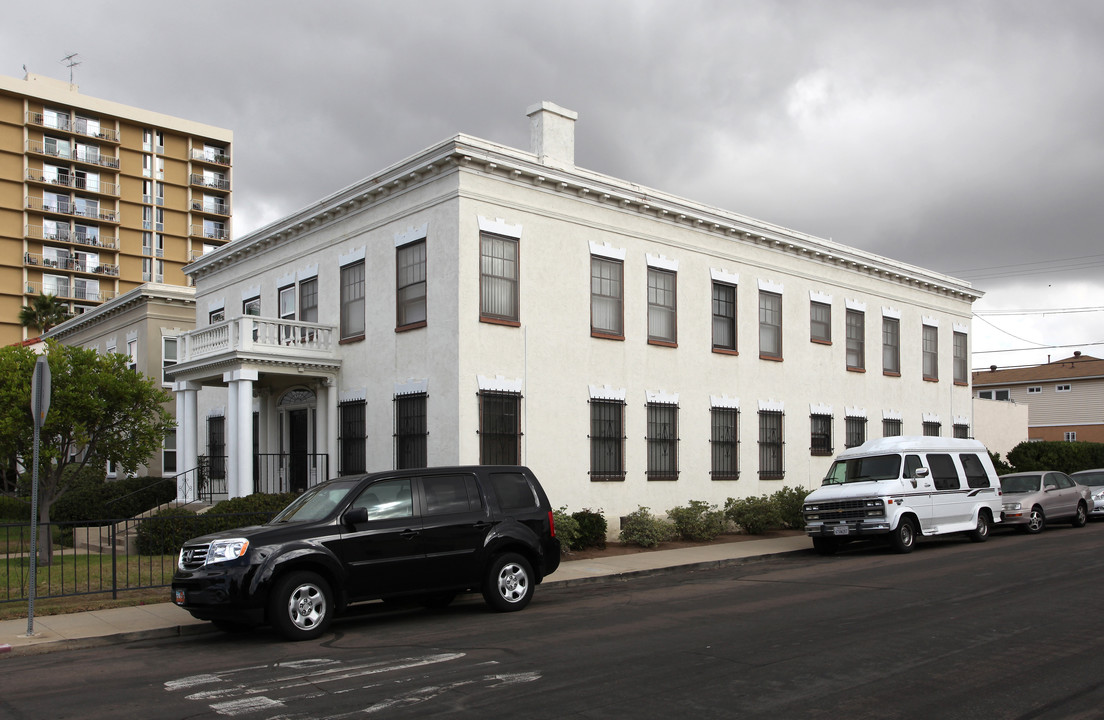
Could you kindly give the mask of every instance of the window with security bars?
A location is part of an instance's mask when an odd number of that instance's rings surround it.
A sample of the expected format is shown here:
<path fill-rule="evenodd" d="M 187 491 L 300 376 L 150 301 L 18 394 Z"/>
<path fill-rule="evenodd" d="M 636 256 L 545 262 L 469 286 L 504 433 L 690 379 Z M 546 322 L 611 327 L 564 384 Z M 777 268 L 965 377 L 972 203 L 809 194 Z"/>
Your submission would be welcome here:
<path fill-rule="evenodd" d="M 759 411 L 759 479 L 784 479 L 783 454 L 783 413 L 779 411 Z"/>
<path fill-rule="evenodd" d="M 516 393 L 492 392 L 481 392 L 480 397 L 480 463 L 487 465 L 520 465 L 520 395 Z"/>
<path fill-rule="evenodd" d="M 365 400 L 342 402 L 338 407 L 339 413 L 340 475 L 346 475 L 365 472 L 366 464 L 365 440 L 366 436 L 366 404 Z"/>
<path fill-rule="evenodd" d="M 736 286 L 714 282 L 712 288 L 713 340 L 713 350 L 736 352 L 737 348 L 736 337 Z"/>
<path fill-rule="evenodd" d="M 899 419 L 883 419 L 882 423 L 883 429 L 883 437 L 894 437 L 901 436 L 902 432 L 902 421 Z"/>
<path fill-rule="evenodd" d="M 647 475 L 649 480 L 673 480 L 678 478 L 678 405 L 663 403 L 648 403 L 647 408 Z"/>
<path fill-rule="evenodd" d="M 832 416 L 824 414 L 812 414 L 810 418 L 810 428 L 811 454 L 817 456 L 833 455 L 832 434 Z"/>
<path fill-rule="evenodd" d="M 591 480 L 623 480 L 625 476 L 624 465 L 624 401 L 592 399 L 590 403 L 591 427 L 590 438 L 590 451 L 591 455 L 590 472 Z"/>
<path fill-rule="evenodd" d="M 711 412 L 711 476 L 713 480 L 735 480 L 739 478 L 739 460 L 738 429 L 739 411 L 735 408 L 712 407 Z"/>
<path fill-rule="evenodd" d="M 428 437 L 426 413 L 427 395 L 423 393 L 397 396 L 394 401 L 395 409 L 395 439 L 396 467 L 400 469 L 427 467 L 427 453 Z"/>
<path fill-rule="evenodd" d="M 519 322 L 519 281 L 518 240 L 482 233 L 481 238 L 481 303 L 480 308 L 481 318 L 512 323 Z"/>
<path fill-rule="evenodd" d="M 401 328 L 421 325 L 427 321 L 426 290 L 426 241 L 422 240 L 398 248 L 396 253 L 397 275 L 397 326 Z"/>
<path fill-rule="evenodd" d="M 226 479 L 226 458 L 225 417 L 217 417 L 209 417 L 207 423 L 208 476 L 212 479 Z"/>
<path fill-rule="evenodd" d="M 970 434 L 969 425 L 957 423 L 953 425 L 953 437 L 961 439 L 970 439 Z"/>
<path fill-rule="evenodd" d="M 848 416 L 845 421 L 845 448 L 856 447 L 863 444 L 866 440 L 866 427 L 867 421 L 865 417 L 855 416 Z"/>
<path fill-rule="evenodd" d="M 931 437 L 939 437 L 941 433 L 941 423 L 932 421 L 927 421 L 923 423 L 923 435 Z"/>

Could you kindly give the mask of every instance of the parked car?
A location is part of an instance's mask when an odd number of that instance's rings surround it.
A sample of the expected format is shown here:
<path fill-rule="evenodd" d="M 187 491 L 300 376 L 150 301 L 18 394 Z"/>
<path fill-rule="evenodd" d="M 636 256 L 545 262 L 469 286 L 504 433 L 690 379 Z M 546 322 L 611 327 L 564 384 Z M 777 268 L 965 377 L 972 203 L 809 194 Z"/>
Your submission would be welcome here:
<path fill-rule="evenodd" d="M 1104 469 L 1093 469 L 1074 473 L 1070 476 L 1074 481 L 1081 485 L 1088 487 L 1094 504 L 1090 506 L 1090 517 L 1096 518 L 1100 517 L 1104 517 Z"/>
<path fill-rule="evenodd" d="M 818 554 L 829 555 L 853 540 L 883 538 L 896 552 L 909 553 L 919 537 L 963 533 L 974 542 L 985 542 L 993 524 L 1001 520 L 1000 484 L 988 452 L 980 441 L 964 439 L 899 436 L 872 440 L 839 453 L 820 486 L 805 498 L 802 509 L 807 531 Z"/>
<path fill-rule="evenodd" d="M 551 505 L 535 475 L 527 468 L 518 466 L 472 466 L 382 472 L 331 480 L 310 489 L 264 525 L 221 532 L 189 540 L 182 547 L 172 585 L 172 600 L 195 616 L 230 632 L 268 623 L 289 640 L 317 638 L 350 603 L 374 599 L 412 598 L 433 606 L 447 605 L 459 592 L 478 591 L 495 611 L 519 611 L 531 601 L 536 585 L 559 567 L 561 546 L 555 535 Z"/>
<path fill-rule="evenodd" d="M 1010 474 L 1000 477 L 1003 494 L 1003 506 L 1004 522 L 1032 533 L 1041 532 L 1049 521 L 1068 520 L 1075 527 L 1084 527 L 1093 501 L 1089 490 L 1084 486 L 1078 484 L 1066 474 L 1055 471 L 1037 471 Z"/>

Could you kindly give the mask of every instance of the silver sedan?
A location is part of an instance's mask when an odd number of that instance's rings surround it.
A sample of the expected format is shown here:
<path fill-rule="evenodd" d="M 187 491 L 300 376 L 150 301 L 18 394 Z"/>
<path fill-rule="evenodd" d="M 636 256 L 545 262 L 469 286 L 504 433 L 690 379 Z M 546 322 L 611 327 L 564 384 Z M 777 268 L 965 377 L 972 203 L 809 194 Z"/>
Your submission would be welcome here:
<path fill-rule="evenodd" d="M 1055 471 L 1037 471 L 1005 475 L 1000 477 L 1003 494 L 1003 523 L 1019 527 L 1030 533 L 1042 532 L 1048 521 L 1067 520 L 1075 527 L 1084 527 L 1093 501 L 1089 489 L 1073 481 L 1067 474 Z"/>
<path fill-rule="evenodd" d="M 1079 484 L 1089 488 L 1093 500 L 1093 504 L 1090 508 L 1090 517 L 1104 517 L 1104 469 L 1093 469 L 1072 473 L 1071 478 Z"/>

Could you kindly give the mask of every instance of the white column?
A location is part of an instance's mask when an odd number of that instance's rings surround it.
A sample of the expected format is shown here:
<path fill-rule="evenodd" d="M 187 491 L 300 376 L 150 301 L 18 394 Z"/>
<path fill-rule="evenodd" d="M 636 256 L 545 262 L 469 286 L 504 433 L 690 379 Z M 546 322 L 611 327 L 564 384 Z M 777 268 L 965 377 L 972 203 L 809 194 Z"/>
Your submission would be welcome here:
<path fill-rule="evenodd" d="M 253 493 L 252 410 L 252 400 L 253 384 L 260 376 L 256 370 L 242 369 L 224 373 L 223 378 L 229 387 L 227 427 L 228 438 L 227 447 L 228 460 L 227 465 L 229 492 L 230 498 L 243 497 Z"/>
<path fill-rule="evenodd" d="M 191 502 L 196 500 L 198 491 L 197 482 L 198 452 L 200 430 L 197 419 L 197 393 L 201 386 L 195 383 L 180 381 L 173 383 L 172 388 L 176 396 L 176 402 L 178 478 L 177 499 L 183 502 Z"/>
<path fill-rule="evenodd" d="M 328 455 L 328 479 L 337 476 L 338 462 L 338 405 L 339 395 L 336 378 L 328 378 L 324 381 L 328 384 L 327 402 L 326 406 L 327 424 L 329 431 L 326 437 L 326 451 Z"/>
<path fill-rule="evenodd" d="M 311 451 L 317 455 L 327 451 L 330 429 L 328 409 L 328 398 L 335 391 L 327 379 L 323 379 L 316 385 L 316 411 L 315 446 Z M 315 464 L 317 475 L 313 480 L 315 483 L 327 480 L 330 473 L 327 460 L 326 466 L 319 462 Z"/>
<path fill-rule="evenodd" d="M 225 446 L 226 460 L 225 464 L 228 498 L 232 499 L 239 497 L 238 466 L 234 459 L 238 449 L 238 425 L 237 420 L 238 402 L 237 398 L 239 389 L 237 381 L 228 381 L 228 391 L 225 424 L 226 441 Z M 224 380 L 227 376 L 233 373 L 225 373 Z"/>

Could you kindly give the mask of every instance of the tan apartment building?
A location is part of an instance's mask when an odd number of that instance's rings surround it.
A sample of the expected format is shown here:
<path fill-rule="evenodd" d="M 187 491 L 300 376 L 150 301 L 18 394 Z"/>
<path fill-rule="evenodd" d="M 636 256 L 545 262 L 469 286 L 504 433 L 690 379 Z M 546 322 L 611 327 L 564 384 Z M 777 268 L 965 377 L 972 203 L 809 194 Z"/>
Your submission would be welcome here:
<path fill-rule="evenodd" d="M 184 265 L 231 240 L 232 131 L 80 94 L 77 85 L 29 73 L 21 80 L 0 75 L 0 344 L 11 344 L 36 335 L 40 329 L 21 327 L 19 310 L 40 295 L 55 295 L 76 316 L 148 282 L 187 286 Z"/>

